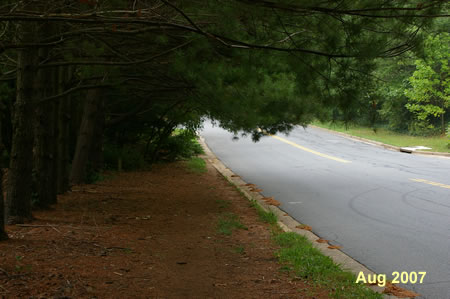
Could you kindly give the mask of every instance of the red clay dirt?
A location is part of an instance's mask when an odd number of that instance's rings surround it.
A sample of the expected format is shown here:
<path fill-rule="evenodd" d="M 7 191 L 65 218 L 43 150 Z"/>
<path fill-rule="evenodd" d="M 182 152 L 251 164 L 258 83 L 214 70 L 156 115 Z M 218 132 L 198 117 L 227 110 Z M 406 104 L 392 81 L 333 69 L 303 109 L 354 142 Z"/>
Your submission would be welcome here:
<path fill-rule="evenodd" d="M 328 298 L 327 291 L 315 288 L 310 282 L 295 278 L 292 274 L 281 272 L 275 253 L 278 247 L 271 241 L 269 226 L 260 221 L 254 208 L 214 169 L 208 164 L 208 173 L 199 174 L 188 171 L 182 161 L 170 164 L 157 165 L 150 171 L 120 173 L 96 184 L 76 186 L 69 193 L 59 196 L 59 203 L 53 210 L 35 212 L 35 221 L 22 226 L 6 226 L 11 240 L 0 242 L 0 298 Z M 237 229 L 229 236 L 218 233 L 217 222 L 226 213 L 235 213 L 249 230 Z"/>

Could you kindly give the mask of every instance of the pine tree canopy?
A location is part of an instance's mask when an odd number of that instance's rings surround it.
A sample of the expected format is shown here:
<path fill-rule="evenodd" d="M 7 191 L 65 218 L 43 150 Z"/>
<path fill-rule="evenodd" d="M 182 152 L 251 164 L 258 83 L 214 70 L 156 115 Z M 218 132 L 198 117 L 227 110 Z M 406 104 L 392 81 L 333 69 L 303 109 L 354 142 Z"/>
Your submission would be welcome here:
<path fill-rule="evenodd" d="M 253 133 L 256 140 L 260 137 L 255 129 L 259 127 L 271 132 L 288 130 L 295 124 L 305 125 L 316 117 L 325 117 L 330 108 L 341 111 L 347 121 L 354 118 L 359 108 L 360 99 L 371 84 L 375 59 L 389 59 L 419 48 L 423 34 L 435 19 L 446 19 L 449 15 L 449 1 L 411 1 L 345 0 L 341 1 L 235 0 L 174 1 L 170 0 L 25 0 L 20 2 L 8 0 L 0 3 L 0 69 L 3 81 L 15 79 L 17 50 L 29 47 L 48 49 L 48 55 L 39 63 L 38 68 L 51 68 L 69 66 L 75 70 L 71 83 L 63 94 L 82 92 L 93 87 L 107 89 L 108 120 L 113 124 L 126 113 L 136 116 L 128 120 L 143 127 L 157 121 L 195 126 L 204 116 L 219 121 L 222 126 L 233 131 L 242 130 Z M 59 100 L 57 95 L 35 100 L 41 102 Z"/>

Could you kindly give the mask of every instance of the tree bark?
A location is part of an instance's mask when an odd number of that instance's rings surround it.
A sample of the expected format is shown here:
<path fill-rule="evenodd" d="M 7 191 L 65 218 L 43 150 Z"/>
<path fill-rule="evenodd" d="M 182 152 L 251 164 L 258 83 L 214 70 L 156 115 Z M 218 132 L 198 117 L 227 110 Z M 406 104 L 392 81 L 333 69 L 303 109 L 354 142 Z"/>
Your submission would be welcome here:
<path fill-rule="evenodd" d="M 97 123 L 96 118 L 102 105 L 101 106 L 102 101 L 101 96 L 102 92 L 101 89 L 92 89 L 87 92 L 86 100 L 84 108 L 83 115 L 78 136 L 72 166 L 70 177 L 70 184 L 73 185 L 82 183 L 85 181 L 87 168 L 88 164 L 91 159 L 90 155 L 93 147 L 95 133 L 97 129 L 96 127 Z"/>
<path fill-rule="evenodd" d="M 16 102 L 14 106 L 13 127 L 13 139 L 11 153 L 10 165 L 8 175 L 8 188 L 6 202 L 6 219 L 9 224 L 22 223 L 26 220 L 32 219 L 31 206 L 32 181 L 33 147 L 33 79 L 36 75 L 37 55 L 35 48 L 24 48 L 19 50 L 18 57 L 18 61 L 16 91 Z M 29 23 L 20 24 L 21 36 L 23 41 L 33 41 L 35 36 L 34 31 L 33 24 Z"/>
<path fill-rule="evenodd" d="M 55 104 L 52 102 L 42 102 L 35 108 L 34 129 L 34 188 L 37 198 L 34 204 L 40 208 L 47 208 L 52 204 L 56 203 L 55 178 L 54 168 L 55 158 L 55 142 L 54 113 Z M 53 87 L 55 83 L 53 79 L 54 69 L 41 69 L 38 70 L 35 80 L 34 94 L 44 98 L 50 96 L 53 92 Z M 44 61 L 48 54 L 48 50 L 42 47 L 39 51 L 39 62 Z"/>
<path fill-rule="evenodd" d="M 92 145 L 90 149 L 89 159 L 90 165 L 92 169 L 91 170 L 95 172 L 99 172 L 103 167 L 103 136 L 105 124 L 104 102 L 103 97 L 99 96 L 98 103 L 96 115 L 94 119 L 95 123 L 95 128 Z"/>
<path fill-rule="evenodd" d="M 57 141 L 57 193 L 61 194 L 69 190 L 69 178 L 70 156 L 70 131 L 71 113 L 70 108 L 71 104 L 71 100 L 70 96 L 67 96 L 58 101 L 58 108 Z M 65 89 L 66 82 L 70 80 L 71 70 L 66 67 L 59 67 L 58 80 L 59 93 L 62 93 Z"/>
<path fill-rule="evenodd" d="M 0 159 L 0 240 L 4 240 L 8 239 L 8 236 L 5 230 L 4 223 L 5 225 L 4 212 L 4 207 L 3 186 L 3 166 L 1 156 Z M 4 150 L 2 137 L 1 122 L 0 123 L 0 156 L 2 155 Z"/>

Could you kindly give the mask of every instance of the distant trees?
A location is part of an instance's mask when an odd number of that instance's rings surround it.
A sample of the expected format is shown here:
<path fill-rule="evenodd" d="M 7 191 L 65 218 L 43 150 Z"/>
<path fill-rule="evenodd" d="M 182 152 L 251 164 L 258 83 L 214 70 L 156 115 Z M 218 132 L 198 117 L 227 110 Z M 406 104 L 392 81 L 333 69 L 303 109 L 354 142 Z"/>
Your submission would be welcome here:
<path fill-rule="evenodd" d="M 272 132 L 289 130 L 294 124 L 305 124 L 318 114 L 326 115 L 326 109 L 339 109 L 348 120 L 358 112 L 359 100 L 371 80 L 370 72 L 375 68 L 374 59 L 394 57 L 413 49 L 422 30 L 448 6 L 447 1 L 399 3 L 395 1 L 323 1 L 319 4 L 315 1 L 209 1 L 125 0 L 105 1 L 25 0 L 20 2 L 6 0 L 0 6 L 0 90 L 7 90 L 1 98 L 3 140 L 9 160 L 6 217 L 8 223 L 18 223 L 32 219 L 32 206 L 45 208 L 56 203 L 56 194 L 67 191 L 71 183 L 83 183 L 90 170 L 102 168 L 102 152 L 106 145 L 121 151 L 129 144 L 143 142 L 148 156 L 155 157 L 161 144 L 179 124 L 196 129 L 204 116 L 218 120 L 222 126 L 234 131 L 243 130 L 253 134 L 255 139 L 261 137 L 255 128 L 260 127 Z"/>
<path fill-rule="evenodd" d="M 409 100 L 405 107 L 414 114 L 416 118 L 414 124 L 423 130 L 434 129 L 432 118 L 440 119 L 440 130 L 441 134 L 446 134 L 447 123 L 445 116 L 450 107 L 450 33 L 442 33 L 437 35 L 428 37 L 425 42 L 425 54 L 423 59 L 419 59 L 415 61 L 416 70 L 408 80 L 412 87 L 404 91 Z"/>
<path fill-rule="evenodd" d="M 427 135 L 444 134 L 449 121 L 446 117 L 450 112 L 449 99 L 450 82 L 448 76 L 450 48 L 449 35 L 446 23 L 435 21 L 422 36 L 421 47 L 416 47 L 413 51 L 388 59 L 376 59 L 371 74 L 371 80 L 365 81 L 365 93 L 357 101 L 353 101 L 353 120 L 361 125 L 371 126 L 376 130 L 376 126 L 384 126 L 392 130 L 415 135 Z M 336 120 L 350 120 L 350 118 L 345 119 L 345 111 L 339 111 L 335 116 Z M 345 81 L 347 85 L 356 86 L 350 81 Z"/>

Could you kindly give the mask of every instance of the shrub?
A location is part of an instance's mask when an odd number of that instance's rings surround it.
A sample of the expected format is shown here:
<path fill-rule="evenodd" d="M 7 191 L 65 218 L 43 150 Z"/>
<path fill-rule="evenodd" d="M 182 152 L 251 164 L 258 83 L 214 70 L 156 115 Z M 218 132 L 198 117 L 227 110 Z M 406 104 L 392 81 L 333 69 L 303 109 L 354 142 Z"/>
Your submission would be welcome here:
<path fill-rule="evenodd" d="M 447 127 L 447 137 L 448 141 L 447 146 L 450 150 L 450 122 Z"/>
<path fill-rule="evenodd" d="M 120 148 L 116 145 L 110 144 L 106 144 L 104 148 L 104 163 L 106 169 L 117 169 L 119 159 L 123 160 L 122 161 L 122 166 L 123 170 L 134 170 L 142 168 L 146 165 L 142 147 L 138 145 L 126 145 Z"/>
<path fill-rule="evenodd" d="M 172 161 L 179 159 L 188 159 L 192 157 L 203 153 L 203 150 L 201 146 L 196 140 L 196 136 L 195 132 L 188 130 L 175 130 L 173 134 L 167 138 L 165 142 L 161 145 L 159 153 L 160 157 L 167 160 Z"/>

